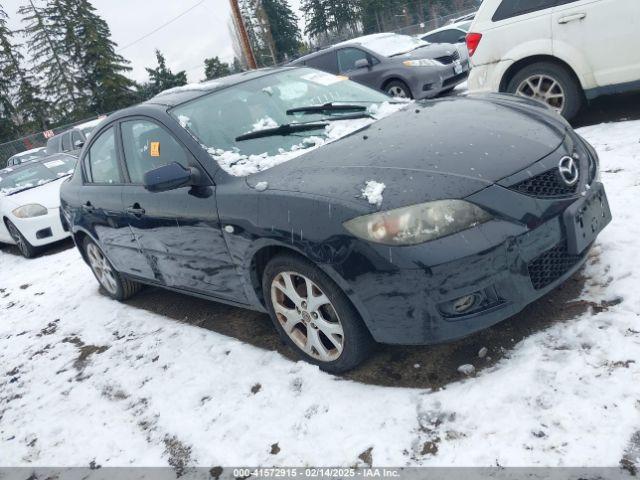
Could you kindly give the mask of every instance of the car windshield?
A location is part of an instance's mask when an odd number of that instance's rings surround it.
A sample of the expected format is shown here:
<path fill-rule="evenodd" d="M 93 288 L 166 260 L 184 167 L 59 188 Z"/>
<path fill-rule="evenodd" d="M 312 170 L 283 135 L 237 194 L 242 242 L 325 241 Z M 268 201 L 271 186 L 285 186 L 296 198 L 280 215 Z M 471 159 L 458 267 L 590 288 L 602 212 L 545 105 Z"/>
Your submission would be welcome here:
<path fill-rule="evenodd" d="M 398 110 L 402 105 L 391 104 L 391 99 L 382 93 L 352 82 L 345 78 L 306 68 L 287 70 L 242 83 L 217 91 L 176 107 L 170 111 L 174 118 L 200 142 L 227 173 L 238 176 L 244 176 L 264 170 L 302 154 L 310 149 L 347 135 L 372 123 L 377 119 Z M 303 124 L 320 124 L 317 129 L 291 128 L 281 128 L 278 133 L 265 136 L 247 134 L 283 126 Z M 354 107 L 344 110 L 335 107 L 342 104 L 351 106 L 360 105 L 366 108 L 354 118 Z M 320 105 L 326 107 L 317 111 L 307 108 Z"/>
<path fill-rule="evenodd" d="M 72 174 L 75 166 L 76 159 L 72 157 L 66 157 L 53 158 L 26 166 L 22 166 L 16 169 L 8 168 L 0 171 L 0 195 L 9 195 L 39 186 Z"/>
<path fill-rule="evenodd" d="M 429 43 L 421 39 L 405 35 L 393 34 L 380 34 L 362 38 L 357 42 L 372 51 L 386 57 L 391 57 L 401 55 L 429 45 Z"/>

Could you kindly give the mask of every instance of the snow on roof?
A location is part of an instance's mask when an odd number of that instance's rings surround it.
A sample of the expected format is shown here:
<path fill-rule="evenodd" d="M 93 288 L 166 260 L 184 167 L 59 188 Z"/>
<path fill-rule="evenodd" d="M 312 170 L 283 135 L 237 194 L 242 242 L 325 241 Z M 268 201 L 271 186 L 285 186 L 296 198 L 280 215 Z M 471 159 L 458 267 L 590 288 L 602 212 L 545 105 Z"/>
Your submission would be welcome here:
<path fill-rule="evenodd" d="M 340 46 L 356 44 L 361 45 L 379 54 L 387 57 L 402 54 L 423 46 L 429 45 L 429 43 L 417 38 L 406 35 L 391 33 L 379 33 L 355 38 L 336 45 Z"/>
<path fill-rule="evenodd" d="M 75 126 L 74 129 L 83 130 L 91 128 L 95 128 L 105 117 L 103 116 L 98 118 L 82 124 Z"/>
<path fill-rule="evenodd" d="M 200 83 L 194 83 L 176 87 L 160 92 L 156 97 L 172 94 L 186 92 L 207 92 L 216 88 L 222 84 L 218 81 L 213 80 Z"/>

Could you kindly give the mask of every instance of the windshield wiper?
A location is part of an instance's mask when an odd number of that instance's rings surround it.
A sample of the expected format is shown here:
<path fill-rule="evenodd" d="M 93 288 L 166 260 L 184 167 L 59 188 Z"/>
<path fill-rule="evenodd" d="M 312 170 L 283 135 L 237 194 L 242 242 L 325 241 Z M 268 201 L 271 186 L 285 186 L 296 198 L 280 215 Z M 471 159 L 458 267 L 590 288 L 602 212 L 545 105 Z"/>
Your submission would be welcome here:
<path fill-rule="evenodd" d="M 295 108 L 287 110 L 286 115 L 302 114 L 325 114 L 349 112 L 363 112 L 367 111 L 368 107 L 360 105 L 342 104 L 327 103 L 323 105 L 318 105 Z"/>
<path fill-rule="evenodd" d="M 235 139 L 236 143 L 249 140 L 269 137 L 274 136 L 288 136 L 296 133 L 323 129 L 328 126 L 330 122 L 346 120 L 354 120 L 366 118 L 376 119 L 373 115 L 365 111 L 348 115 L 342 115 L 337 117 L 321 119 L 321 123 L 293 123 L 280 125 L 277 127 L 254 131 L 240 136 Z"/>
<path fill-rule="evenodd" d="M 284 124 L 277 127 L 259 130 L 242 135 L 236 138 L 235 141 L 238 142 L 275 136 L 288 136 L 296 133 L 323 129 L 328 126 L 328 123 L 313 123 L 299 124 L 293 123 L 295 124 Z"/>

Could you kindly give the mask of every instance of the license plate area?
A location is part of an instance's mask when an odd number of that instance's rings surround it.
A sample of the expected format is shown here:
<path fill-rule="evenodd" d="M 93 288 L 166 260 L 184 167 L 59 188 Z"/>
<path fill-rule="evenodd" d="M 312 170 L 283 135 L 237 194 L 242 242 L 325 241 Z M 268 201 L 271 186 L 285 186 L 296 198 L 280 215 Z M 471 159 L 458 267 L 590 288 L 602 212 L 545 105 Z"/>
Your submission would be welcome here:
<path fill-rule="evenodd" d="M 454 72 L 455 74 L 459 74 L 462 73 L 463 69 L 461 62 L 459 60 L 455 60 L 457 61 L 454 61 Z"/>
<path fill-rule="evenodd" d="M 612 220 L 612 216 L 608 201 L 603 185 L 599 184 L 590 190 L 586 197 L 576 202 L 567 209 L 564 214 L 564 221 L 566 230 L 568 249 L 568 253 L 574 255 L 582 253 L 587 247 L 593 243 L 599 234 Z"/>

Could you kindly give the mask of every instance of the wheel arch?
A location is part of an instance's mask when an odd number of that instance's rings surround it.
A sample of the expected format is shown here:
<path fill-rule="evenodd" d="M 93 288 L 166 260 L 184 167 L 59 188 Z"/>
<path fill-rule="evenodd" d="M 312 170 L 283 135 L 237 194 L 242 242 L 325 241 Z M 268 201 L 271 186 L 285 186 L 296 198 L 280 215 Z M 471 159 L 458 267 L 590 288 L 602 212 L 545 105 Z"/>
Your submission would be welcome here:
<path fill-rule="evenodd" d="M 15 245 L 15 242 L 12 237 L 8 229 L 8 224 L 9 218 L 5 215 L 3 215 L 2 220 L 2 225 L 0 225 L 0 228 L 4 230 L 2 233 L 4 233 L 5 230 L 6 232 L 6 239 L 10 241 L 12 243 L 8 243 L 11 245 Z"/>
<path fill-rule="evenodd" d="M 382 92 L 386 92 L 386 88 L 387 88 L 389 84 L 395 81 L 401 82 L 406 86 L 410 93 L 412 97 L 415 97 L 414 93 L 411 89 L 411 88 L 408 81 L 397 75 L 393 75 L 383 81 L 381 88 Z"/>
<path fill-rule="evenodd" d="M 570 64 L 555 56 L 543 54 L 544 55 L 533 55 L 521 59 L 512 64 L 504 73 L 501 80 L 499 90 L 501 92 L 506 92 L 509 84 L 518 72 L 524 68 L 532 64 L 545 62 L 554 64 L 563 68 L 571 75 L 584 94 L 584 89 L 583 84 L 579 77 Z"/>
<path fill-rule="evenodd" d="M 266 310 L 266 304 L 264 298 L 264 293 L 262 287 L 262 277 L 266 266 L 271 259 L 281 254 L 288 254 L 300 257 L 302 259 L 315 265 L 333 281 L 343 292 L 351 304 L 359 314 L 363 322 L 369 331 L 369 315 L 367 310 L 355 294 L 350 286 L 334 268 L 329 264 L 316 262 L 306 253 L 291 246 L 278 243 L 262 244 L 255 249 L 252 255 L 248 258 L 245 271 L 248 272 L 250 292 L 246 292 L 255 296 L 256 305 L 260 305 Z"/>

